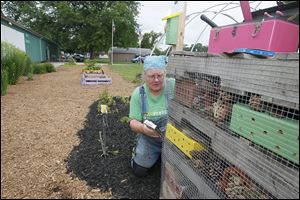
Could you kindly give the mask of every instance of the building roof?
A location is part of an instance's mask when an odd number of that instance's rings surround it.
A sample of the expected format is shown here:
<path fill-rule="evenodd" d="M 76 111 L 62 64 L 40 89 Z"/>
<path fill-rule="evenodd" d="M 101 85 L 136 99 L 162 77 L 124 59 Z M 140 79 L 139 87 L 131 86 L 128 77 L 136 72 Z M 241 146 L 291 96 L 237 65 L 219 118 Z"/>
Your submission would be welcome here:
<path fill-rule="evenodd" d="M 151 49 L 145 48 L 123 48 L 113 47 L 113 53 L 126 54 L 134 54 L 139 55 L 141 53 L 142 56 L 147 55 L 151 53 Z M 108 53 L 112 52 L 111 51 L 111 49 L 110 49 Z"/>
<path fill-rule="evenodd" d="M 31 30 L 23 25 L 15 21 L 10 18 L 7 17 L 3 15 L 1 15 L 1 19 L 2 19 L 11 23 L 18 27 L 27 31 L 33 34 L 34 35 L 35 35 L 48 41 L 58 46 L 59 46 L 59 45 L 51 40 L 40 34 Z"/>

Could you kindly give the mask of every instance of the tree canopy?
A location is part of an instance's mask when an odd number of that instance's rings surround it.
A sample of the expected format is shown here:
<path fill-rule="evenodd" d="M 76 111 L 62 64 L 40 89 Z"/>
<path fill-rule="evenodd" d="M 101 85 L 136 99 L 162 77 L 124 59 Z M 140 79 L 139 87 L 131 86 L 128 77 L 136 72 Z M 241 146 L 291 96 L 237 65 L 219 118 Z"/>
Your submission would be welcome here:
<path fill-rule="evenodd" d="M 114 46 L 123 47 L 128 47 L 137 46 L 138 42 L 138 35 L 136 32 L 138 25 L 135 19 L 139 13 L 140 3 L 135 1 L 1 1 L 1 14 L 10 18 L 39 33 L 60 45 L 62 49 L 71 53 L 76 51 L 85 52 L 103 51 L 107 51 L 111 46 L 112 36 L 111 38 L 112 26 L 112 20 L 114 20 L 116 30 L 114 34 Z"/>
<path fill-rule="evenodd" d="M 144 48 L 148 48 L 152 49 L 159 38 L 162 34 L 163 33 L 157 33 L 153 31 L 152 31 L 148 33 L 145 33 L 141 42 L 141 47 Z"/>
<path fill-rule="evenodd" d="M 204 46 L 200 43 L 196 43 L 198 44 L 195 44 L 193 51 L 194 52 L 206 52 L 208 51 L 208 47 L 206 46 Z M 183 49 L 185 51 L 191 51 L 191 50 L 193 46 L 193 44 L 191 44 L 189 48 L 188 45 L 185 45 Z"/>

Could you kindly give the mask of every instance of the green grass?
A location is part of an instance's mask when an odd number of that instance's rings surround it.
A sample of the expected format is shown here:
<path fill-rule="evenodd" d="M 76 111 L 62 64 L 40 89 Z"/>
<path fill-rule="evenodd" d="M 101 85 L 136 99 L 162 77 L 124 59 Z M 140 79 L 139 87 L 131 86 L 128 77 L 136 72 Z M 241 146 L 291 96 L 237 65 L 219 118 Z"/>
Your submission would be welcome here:
<path fill-rule="evenodd" d="M 136 78 L 137 74 L 142 74 L 143 70 L 143 64 L 136 64 L 130 63 L 128 64 L 117 64 L 109 65 L 109 66 L 112 70 L 112 71 L 117 73 L 121 76 L 126 80 L 130 82 L 140 83 L 142 81 L 137 81 Z"/>
<path fill-rule="evenodd" d="M 95 59 L 98 63 L 109 63 L 109 59 L 107 58 L 99 58 Z"/>
<path fill-rule="evenodd" d="M 88 62 L 91 61 L 95 62 L 96 63 L 109 63 L 110 62 L 108 58 L 96 58 L 92 59 L 85 59 L 85 62 L 84 63 L 88 61 Z"/>
<path fill-rule="evenodd" d="M 127 61 L 116 61 L 112 64 L 134 64 L 134 63 Z M 110 64 L 111 64 L 111 63 L 110 62 Z"/>

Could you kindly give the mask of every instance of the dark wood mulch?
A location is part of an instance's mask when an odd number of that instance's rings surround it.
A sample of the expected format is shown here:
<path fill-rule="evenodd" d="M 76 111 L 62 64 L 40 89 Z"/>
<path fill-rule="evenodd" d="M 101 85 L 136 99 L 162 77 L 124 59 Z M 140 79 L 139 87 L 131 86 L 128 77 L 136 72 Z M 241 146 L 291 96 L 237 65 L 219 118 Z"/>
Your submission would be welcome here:
<path fill-rule="evenodd" d="M 107 114 L 108 127 L 107 136 L 107 141 L 108 151 L 119 151 L 116 155 L 110 154 L 106 157 L 101 156 L 102 152 L 101 144 L 99 140 L 99 133 L 102 129 L 102 116 L 98 114 L 97 107 L 98 101 L 94 102 L 90 107 L 90 110 L 86 117 L 84 129 L 80 130 L 78 133 L 80 140 L 80 144 L 74 147 L 72 151 L 66 160 L 67 169 L 73 178 L 77 177 L 82 180 L 86 181 L 89 186 L 96 189 L 97 188 L 104 192 L 111 191 L 114 198 L 145 199 L 158 199 L 160 190 L 160 167 L 158 164 L 148 176 L 141 178 L 134 176 L 131 171 L 130 164 L 132 149 L 134 145 L 135 135 L 131 130 L 128 124 L 120 122 L 120 119 L 124 116 L 128 116 L 129 110 L 129 105 L 121 102 L 119 98 L 114 97 L 117 105 L 111 109 L 118 112 Z"/>

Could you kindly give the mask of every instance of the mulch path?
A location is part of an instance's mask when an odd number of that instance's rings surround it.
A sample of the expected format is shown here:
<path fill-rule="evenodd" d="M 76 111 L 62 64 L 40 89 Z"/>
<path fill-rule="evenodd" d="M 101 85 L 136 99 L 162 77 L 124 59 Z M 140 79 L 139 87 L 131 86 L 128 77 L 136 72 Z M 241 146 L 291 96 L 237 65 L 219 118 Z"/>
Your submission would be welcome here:
<path fill-rule="evenodd" d="M 104 70 L 113 80 L 113 85 L 100 85 L 86 86 L 80 85 L 80 74 L 82 66 L 75 67 L 58 67 L 57 72 L 33 76 L 34 81 L 27 81 L 24 76 L 17 85 L 9 85 L 8 92 L 5 96 L 1 96 L 1 198 L 98 198 L 103 199 L 118 198 L 128 198 L 132 199 L 143 198 L 158 198 L 160 186 L 160 170 L 158 166 L 147 178 L 137 178 L 131 174 L 130 167 L 131 150 L 134 145 L 134 135 L 127 124 L 120 122 L 121 117 L 128 115 L 129 106 L 121 102 L 119 98 L 115 98 L 117 104 L 107 116 L 108 125 L 107 134 L 107 145 L 109 151 L 118 152 L 114 155 L 110 153 L 107 157 L 101 156 L 102 150 L 98 132 L 102 130 L 101 117 L 97 110 L 97 106 L 100 93 L 107 89 L 112 96 L 129 96 L 136 86 L 126 81 L 104 66 Z"/>

